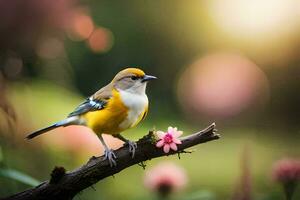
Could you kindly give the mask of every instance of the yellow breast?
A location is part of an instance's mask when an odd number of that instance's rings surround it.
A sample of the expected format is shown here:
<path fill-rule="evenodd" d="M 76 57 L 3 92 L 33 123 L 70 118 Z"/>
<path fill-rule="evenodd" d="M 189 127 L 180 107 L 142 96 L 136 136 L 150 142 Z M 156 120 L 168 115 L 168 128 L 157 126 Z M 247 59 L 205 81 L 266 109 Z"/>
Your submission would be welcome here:
<path fill-rule="evenodd" d="M 147 100 L 147 106 L 144 106 L 142 111 L 140 106 L 134 102 L 131 105 L 127 97 L 125 96 L 118 91 L 114 89 L 112 93 L 112 96 L 108 102 L 104 109 L 98 111 L 94 111 L 86 113 L 83 117 L 85 118 L 88 127 L 90 127 L 96 134 L 100 134 L 104 133 L 113 135 L 119 133 L 138 124 L 141 120 L 145 114 L 148 104 Z M 135 111 L 137 106 L 140 111 Z"/>

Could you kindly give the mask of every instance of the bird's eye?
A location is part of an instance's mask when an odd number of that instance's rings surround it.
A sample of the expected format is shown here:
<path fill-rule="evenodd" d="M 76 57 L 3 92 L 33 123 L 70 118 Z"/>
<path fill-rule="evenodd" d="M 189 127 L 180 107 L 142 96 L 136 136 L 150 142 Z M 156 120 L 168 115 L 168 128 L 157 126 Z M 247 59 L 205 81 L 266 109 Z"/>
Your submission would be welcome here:
<path fill-rule="evenodd" d="M 139 78 L 136 76 L 131 76 L 132 81 L 133 80 L 137 80 Z"/>

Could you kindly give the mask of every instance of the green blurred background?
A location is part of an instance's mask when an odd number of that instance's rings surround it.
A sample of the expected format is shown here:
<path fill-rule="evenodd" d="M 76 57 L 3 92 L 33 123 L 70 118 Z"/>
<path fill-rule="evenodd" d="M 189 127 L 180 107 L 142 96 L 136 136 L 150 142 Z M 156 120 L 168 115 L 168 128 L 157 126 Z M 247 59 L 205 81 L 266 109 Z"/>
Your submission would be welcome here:
<path fill-rule="evenodd" d="M 0 2 L 0 146 L 0 166 L 4 169 L 12 169 L 41 181 L 49 178 L 50 171 L 56 166 L 64 166 L 67 170 L 71 170 L 83 164 L 93 155 L 102 155 L 102 146 L 88 128 L 72 127 L 59 129 L 31 141 L 23 140 L 26 134 L 63 118 L 70 112 L 85 98 L 110 81 L 117 72 L 126 67 L 139 67 L 149 74 L 157 76 L 159 80 L 148 85 L 147 92 L 150 102 L 150 111 L 145 121 L 136 128 L 128 131 L 124 135 L 132 139 L 138 139 L 152 129 L 166 130 L 168 126 L 176 126 L 186 134 L 200 130 L 212 122 L 216 122 L 222 139 L 195 147 L 192 154 L 182 155 L 180 161 L 176 156 L 161 158 L 147 162 L 146 170 L 162 161 L 169 160 L 185 168 L 188 179 L 187 187 L 176 195 L 176 199 L 235 199 L 235 192 L 242 190 L 245 174 L 250 175 L 248 181 L 252 199 L 270 200 L 283 199 L 283 194 L 279 185 L 272 180 L 272 164 L 280 158 L 299 157 L 300 153 L 300 103 L 300 54 L 300 2 L 296 0 L 252 0 L 195 0 L 185 1 L 173 0 L 159 1 L 141 0 L 121 1 L 95 0 L 11 0 Z M 144 170 L 138 166 L 133 166 L 96 184 L 93 189 L 89 187 L 74 199 L 153 199 L 154 195 L 143 184 Z M 0 176 L 0 198 L 26 189 L 36 182 L 30 179 L 24 182 L 24 175 L 14 176 Z M 107 136 L 107 141 L 115 148 L 123 145 L 117 140 Z M 300 192 L 298 188 L 295 199 L 300 199 Z"/>

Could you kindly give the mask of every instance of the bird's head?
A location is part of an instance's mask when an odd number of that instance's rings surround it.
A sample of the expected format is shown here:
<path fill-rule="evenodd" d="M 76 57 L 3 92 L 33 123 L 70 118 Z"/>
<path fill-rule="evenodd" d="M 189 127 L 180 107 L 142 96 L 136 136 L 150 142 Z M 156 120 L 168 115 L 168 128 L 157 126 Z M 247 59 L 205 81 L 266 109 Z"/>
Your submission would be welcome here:
<path fill-rule="evenodd" d="M 157 79 L 155 76 L 147 75 L 140 69 L 136 68 L 126 68 L 118 73 L 114 78 L 112 82 L 115 88 L 119 90 L 127 91 L 133 93 L 138 93 L 142 94 L 145 93 L 146 86 L 148 81 L 152 80 Z"/>

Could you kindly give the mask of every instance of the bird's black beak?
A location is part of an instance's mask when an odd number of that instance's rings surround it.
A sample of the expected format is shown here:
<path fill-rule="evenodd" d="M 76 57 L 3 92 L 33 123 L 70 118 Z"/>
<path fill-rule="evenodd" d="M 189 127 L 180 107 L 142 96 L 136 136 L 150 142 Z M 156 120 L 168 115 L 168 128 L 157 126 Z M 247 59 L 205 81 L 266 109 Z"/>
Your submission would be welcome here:
<path fill-rule="evenodd" d="M 149 75 L 144 75 L 142 79 L 142 82 L 147 82 L 148 81 L 157 79 L 157 77 Z"/>

